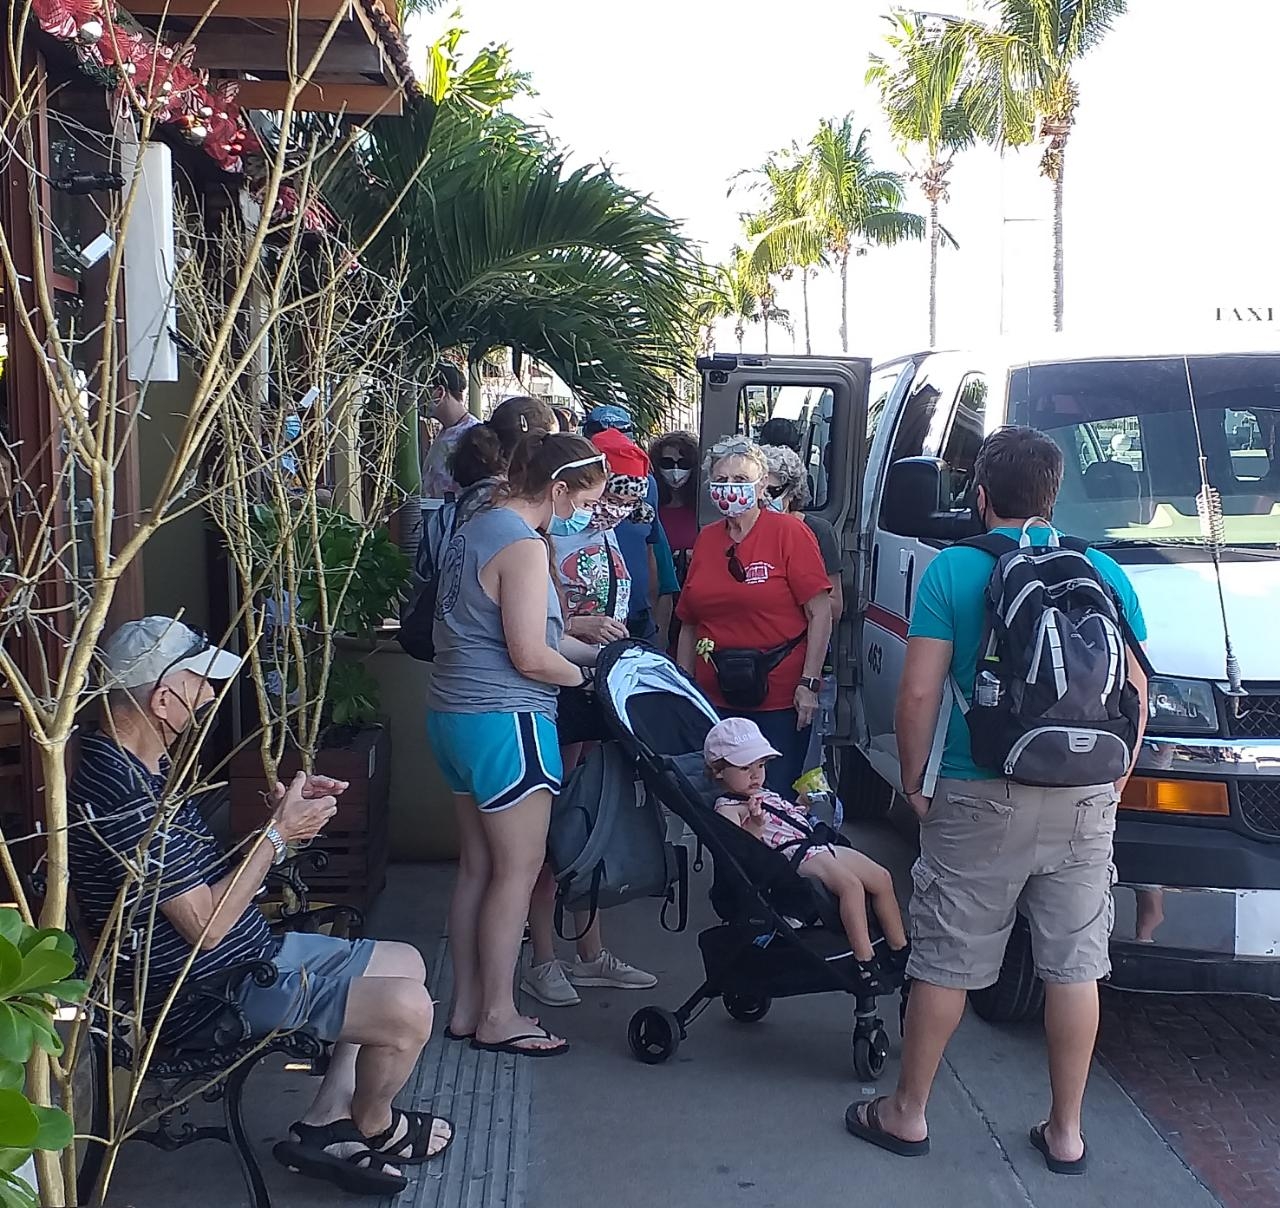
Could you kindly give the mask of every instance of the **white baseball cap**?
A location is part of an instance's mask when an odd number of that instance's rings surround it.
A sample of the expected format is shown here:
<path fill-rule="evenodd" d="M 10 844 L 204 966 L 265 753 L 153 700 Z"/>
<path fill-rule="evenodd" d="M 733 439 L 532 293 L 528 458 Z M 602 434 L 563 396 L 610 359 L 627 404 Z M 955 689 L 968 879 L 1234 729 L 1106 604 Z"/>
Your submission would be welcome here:
<path fill-rule="evenodd" d="M 722 760 L 736 767 L 745 768 L 762 759 L 781 757 L 781 753 L 769 744 L 755 722 L 742 718 L 729 718 L 721 721 L 711 728 L 704 741 L 704 757 L 708 763 Z"/>
<path fill-rule="evenodd" d="M 213 645 L 206 634 L 171 617 L 150 616 L 122 624 L 103 644 L 100 653 L 104 674 L 104 687 L 109 689 L 141 687 L 158 683 L 176 671 L 189 670 L 209 680 L 226 680 L 235 676 L 243 664 L 244 658 Z"/>

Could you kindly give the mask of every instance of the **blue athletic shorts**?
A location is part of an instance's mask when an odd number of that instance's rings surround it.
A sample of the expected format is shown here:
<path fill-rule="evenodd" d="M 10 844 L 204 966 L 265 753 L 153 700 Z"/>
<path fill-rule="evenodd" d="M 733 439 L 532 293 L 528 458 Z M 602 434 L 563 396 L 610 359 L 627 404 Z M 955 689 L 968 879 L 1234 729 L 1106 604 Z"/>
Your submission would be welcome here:
<path fill-rule="evenodd" d="M 343 1027 L 350 982 L 363 975 L 375 948 L 373 939 L 346 940 L 322 934 L 286 932 L 278 952 L 272 959 L 279 973 L 276 982 L 265 988 L 246 977 L 238 992 L 238 1002 L 256 1038 L 304 1028 L 326 1042 L 337 1041 Z"/>
<path fill-rule="evenodd" d="M 427 731 L 438 765 L 455 793 L 472 795 L 481 811 L 496 812 L 512 807 L 539 789 L 548 789 L 554 796 L 560 792 L 563 770 L 555 722 L 541 714 L 500 712 L 460 713 L 427 711 Z"/>

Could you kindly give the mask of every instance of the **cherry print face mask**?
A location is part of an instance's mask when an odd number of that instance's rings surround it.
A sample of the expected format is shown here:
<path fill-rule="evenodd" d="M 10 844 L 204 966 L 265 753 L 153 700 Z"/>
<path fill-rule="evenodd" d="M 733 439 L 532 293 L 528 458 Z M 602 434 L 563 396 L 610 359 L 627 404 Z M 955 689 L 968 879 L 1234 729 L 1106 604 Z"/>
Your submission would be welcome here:
<path fill-rule="evenodd" d="M 757 484 L 753 482 L 742 483 L 729 481 L 709 483 L 710 498 L 724 517 L 738 516 L 753 509 L 758 506 Z"/>

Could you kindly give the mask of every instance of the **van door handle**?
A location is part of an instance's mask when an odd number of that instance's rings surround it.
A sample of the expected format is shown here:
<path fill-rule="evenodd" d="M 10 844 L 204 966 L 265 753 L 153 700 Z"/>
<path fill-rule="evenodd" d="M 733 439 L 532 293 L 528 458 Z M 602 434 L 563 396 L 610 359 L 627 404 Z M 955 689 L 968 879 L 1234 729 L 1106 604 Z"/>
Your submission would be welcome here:
<path fill-rule="evenodd" d="M 908 555 L 908 564 L 905 571 L 906 580 L 904 590 L 903 616 L 909 621 L 911 617 L 914 573 L 914 559 L 912 555 Z"/>

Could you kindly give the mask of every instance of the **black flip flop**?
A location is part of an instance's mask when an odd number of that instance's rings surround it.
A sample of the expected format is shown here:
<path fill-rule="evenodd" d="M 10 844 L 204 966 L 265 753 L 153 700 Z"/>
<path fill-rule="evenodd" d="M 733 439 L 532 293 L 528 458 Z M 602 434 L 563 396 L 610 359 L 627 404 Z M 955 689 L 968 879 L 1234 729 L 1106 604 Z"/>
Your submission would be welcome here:
<path fill-rule="evenodd" d="M 313 1135 L 323 1132 L 329 1145 L 347 1142 L 359 1143 L 362 1147 L 345 1158 L 330 1154 L 317 1141 L 307 1142 L 281 1141 L 273 1147 L 273 1156 L 283 1165 L 295 1173 L 332 1183 L 351 1194 L 396 1196 L 407 1188 L 409 1180 L 402 1175 L 389 1174 L 383 1167 L 398 1164 L 372 1149 L 349 1119 L 317 1129 L 303 1125 Z"/>
<path fill-rule="evenodd" d="M 519 1042 L 533 1040 L 552 1040 L 552 1036 L 544 1027 L 537 1031 L 516 1035 L 499 1042 L 482 1042 L 475 1038 L 470 1039 L 470 1047 L 478 1051 L 540 1058 L 557 1056 L 567 1052 L 570 1046 L 568 1041 L 562 1041 L 558 1046 L 551 1048 L 536 1048 L 522 1047 Z"/>
<path fill-rule="evenodd" d="M 455 1132 L 452 1122 L 444 1118 L 438 1118 L 427 1112 L 410 1111 L 392 1108 L 392 1124 L 386 1131 L 368 1138 L 368 1145 L 393 1165 L 417 1164 L 443 1156 L 454 1140 Z M 430 1151 L 430 1145 L 433 1138 L 433 1125 L 438 1120 L 449 1127 L 450 1133 L 438 1150 Z M 394 1138 L 402 1118 L 408 1121 L 406 1130 L 398 1140 Z M 406 1146 L 410 1147 L 409 1155 L 398 1152 Z"/>
<path fill-rule="evenodd" d="M 909 1141 L 898 1137 L 886 1131 L 880 1123 L 878 1106 L 885 1097 L 878 1097 L 874 1099 L 854 1101 L 847 1109 L 845 1115 L 846 1129 L 850 1134 L 896 1155 L 904 1157 L 917 1157 L 926 1155 L 931 1151 L 928 1137 L 920 1141 Z M 859 1116 L 859 1109 L 865 1105 L 866 1114 L 865 1124 Z"/>
<path fill-rule="evenodd" d="M 447 1025 L 443 1032 L 444 1037 L 451 1041 L 469 1041 L 475 1038 L 475 1033 L 460 1033 L 456 1032 Z"/>
<path fill-rule="evenodd" d="M 1045 1134 L 1047 1122 L 1043 1122 L 1030 1129 L 1029 1138 L 1032 1146 L 1042 1154 L 1047 1168 L 1052 1173 L 1063 1175 L 1084 1175 L 1087 1171 L 1087 1143 L 1080 1158 L 1075 1160 L 1064 1160 L 1056 1158 L 1051 1154 Z"/>

